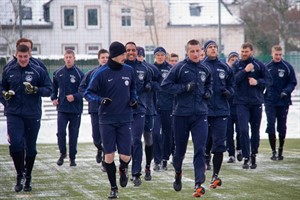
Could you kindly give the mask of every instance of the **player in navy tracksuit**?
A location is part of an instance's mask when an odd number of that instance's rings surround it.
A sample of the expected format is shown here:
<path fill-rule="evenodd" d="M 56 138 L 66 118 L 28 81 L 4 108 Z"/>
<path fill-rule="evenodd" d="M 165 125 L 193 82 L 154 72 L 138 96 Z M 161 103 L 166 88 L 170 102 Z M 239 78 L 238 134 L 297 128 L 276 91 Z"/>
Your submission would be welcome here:
<path fill-rule="evenodd" d="M 233 96 L 232 96 L 227 100 L 229 101 L 230 109 L 230 115 L 228 118 L 227 130 L 226 135 L 226 143 L 227 151 L 229 155 L 229 159 L 228 159 L 227 163 L 234 163 L 235 161 L 235 148 L 237 151 L 237 159 L 238 161 L 242 161 L 242 156 L 240 144 L 240 134 L 238 124 L 236 109 L 236 105 L 234 104 L 233 103 Z M 227 59 L 227 64 L 231 67 L 234 62 L 236 62 L 239 58 L 239 54 L 236 52 L 230 52 Z M 236 138 L 235 136 L 236 141 L 236 145 L 235 146 L 234 136 L 234 132 L 236 132 Z"/>
<path fill-rule="evenodd" d="M 20 45 L 25 45 L 29 48 L 30 54 L 30 63 L 31 63 L 39 67 L 40 67 L 45 70 L 47 77 L 51 83 L 51 80 L 48 73 L 47 69 L 44 63 L 40 60 L 31 56 L 32 46 L 33 48 L 33 42 L 30 40 L 26 38 L 20 38 L 16 43 L 16 48 Z M 3 72 L 5 69 L 6 68 L 10 66 L 13 66 L 17 64 L 17 59 L 14 55 L 12 59 L 12 60 L 7 63 L 3 68 Z M 2 100 L 4 99 L 0 97 L 0 101 L 5 107 L 5 100 Z M 1 86 L 0 84 L 0 88 L 1 90 Z"/>
<path fill-rule="evenodd" d="M 136 89 L 138 97 L 138 108 L 134 110 L 134 116 L 133 114 L 134 120 L 132 126 L 132 156 L 132 171 L 131 171 L 133 179 L 134 186 L 141 186 L 141 168 L 143 151 L 142 146 L 142 135 L 144 131 L 145 121 L 145 116 L 147 108 L 147 102 L 148 92 L 151 91 L 152 85 L 151 81 L 152 77 L 150 72 L 147 66 L 143 63 L 137 59 L 137 48 L 135 42 L 128 42 L 125 46 L 127 54 L 127 59 L 125 63 L 131 66 L 134 70 L 136 78 Z"/>
<path fill-rule="evenodd" d="M 33 64 L 29 61 L 30 57 L 30 49 L 25 45 L 18 45 L 16 55 L 17 62 L 13 65 L 6 67 L 2 75 L 2 85 L 3 87 L 1 92 L 6 101 L 5 106 L 5 110 L 7 118 L 7 128 L 10 154 L 13 160 L 17 174 L 17 182 L 15 187 L 15 191 L 18 192 L 22 190 L 27 191 L 31 191 L 31 174 L 36 156 L 37 152 L 36 147 L 36 142 L 39 130 L 42 111 L 41 106 L 41 97 L 51 96 L 51 82 L 46 72 L 41 68 Z M 25 176 L 25 184 L 24 189 L 22 182 L 24 170 L 26 167 Z"/>
<path fill-rule="evenodd" d="M 201 184 L 205 182 L 205 146 L 207 138 L 208 128 L 207 118 L 208 110 L 206 101 L 209 99 L 212 94 L 212 80 L 210 70 L 200 62 L 200 57 L 201 47 L 199 41 L 195 40 L 191 40 L 187 43 L 186 48 L 187 58 L 180 62 L 174 67 L 171 70 L 163 81 L 161 86 L 163 90 L 169 93 L 177 95 L 176 102 L 173 113 L 174 117 L 175 151 L 173 162 L 173 165 L 175 169 L 175 180 L 173 184 L 175 191 L 180 191 L 182 187 L 182 164 L 185 155 L 189 137 L 189 132 L 191 132 L 193 144 L 194 144 L 194 156 L 193 160 L 195 179 L 195 190 L 193 194 L 194 197 L 199 197 L 204 194 L 205 191 Z"/>
<path fill-rule="evenodd" d="M 218 46 L 214 41 L 210 40 L 205 43 L 204 48 L 206 55 L 205 59 L 203 61 L 210 69 L 212 74 L 213 82 L 213 94 L 208 104 L 208 137 L 211 137 L 212 141 L 212 145 L 211 152 L 214 154 L 213 159 L 213 175 L 210 184 L 210 188 L 214 189 L 222 184 L 221 180 L 218 176 L 222 165 L 223 158 L 223 154 L 226 150 L 226 133 L 227 129 L 228 117 L 230 114 L 230 108 L 228 100 L 234 93 L 233 84 L 234 86 L 234 78 L 233 73 L 231 69 L 227 64 L 223 62 L 218 59 Z"/>
<path fill-rule="evenodd" d="M 269 141 L 272 151 L 272 155 L 271 160 L 283 160 L 283 148 L 286 135 L 286 126 L 287 118 L 289 107 L 292 103 L 291 98 L 291 94 L 297 84 L 297 82 L 294 70 L 291 64 L 286 61 L 282 58 L 282 49 L 280 45 L 276 45 L 272 47 L 272 60 L 266 66 L 271 75 L 273 79 L 273 84 L 267 87 L 264 96 L 265 110 L 267 118 L 267 124 L 266 133 L 268 133 Z M 279 134 L 279 141 L 278 156 L 277 158 L 276 145 L 276 136 L 275 123 L 277 120 L 277 131 Z"/>
<path fill-rule="evenodd" d="M 162 76 L 158 70 L 155 66 L 150 64 L 145 61 L 145 53 L 143 48 L 141 47 L 137 47 L 138 55 L 137 59 L 142 62 L 144 66 L 146 66 L 151 75 L 151 82 L 149 90 L 147 94 L 146 101 L 146 107 L 147 105 L 145 117 L 144 134 L 143 132 L 145 147 L 145 155 L 146 159 L 145 174 L 144 178 L 146 181 L 150 181 L 152 179 L 150 166 L 153 158 L 153 147 L 154 143 L 153 138 L 154 118 L 157 114 L 155 106 L 156 97 L 156 93 L 160 88 L 160 84 L 162 80 Z"/>
<path fill-rule="evenodd" d="M 252 44 L 248 43 L 244 43 L 241 48 L 241 59 L 233 64 L 233 69 L 235 76 L 235 87 L 234 104 L 236 104 L 237 114 L 239 125 L 241 137 L 241 142 L 242 152 L 244 159 L 243 169 L 249 169 L 250 147 L 250 141 L 251 141 L 251 164 L 250 168 L 254 170 L 257 166 L 256 161 L 256 155 L 258 152 L 260 132 L 259 133 L 260 128 L 262 113 L 263 93 L 264 89 L 272 83 L 272 78 L 270 74 L 267 70 L 264 64 L 252 57 L 253 55 L 253 48 Z M 249 128 L 248 123 L 250 123 L 251 129 L 251 140 L 249 134 Z"/>
<path fill-rule="evenodd" d="M 155 160 L 154 158 L 155 163 L 154 170 L 159 171 L 161 166 L 160 165 L 162 161 L 162 169 L 167 171 L 167 163 L 171 154 L 171 150 L 173 145 L 172 122 L 171 114 L 172 115 L 174 95 L 167 93 L 161 90 L 157 92 L 157 97 L 156 106 L 158 114 L 155 118 L 154 141 L 155 148 L 154 149 L 154 154 Z M 157 67 L 162 77 L 166 77 L 172 67 L 166 60 L 166 50 L 162 47 L 157 47 L 154 51 L 155 61 L 154 65 Z"/>
<path fill-rule="evenodd" d="M 69 152 L 70 166 L 77 166 L 75 161 L 77 152 L 77 143 L 79 132 L 80 125 L 81 121 L 81 114 L 83 110 L 83 103 L 82 94 L 79 93 L 78 89 L 81 82 L 85 74 L 74 64 L 75 60 L 75 55 L 73 51 L 68 49 L 64 55 L 65 66 L 58 69 L 53 73 L 53 90 L 51 95 L 51 99 L 53 103 L 53 105 L 57 107 L 58 114 L 57 121 L 57 134 L 58 144 L 60 152 L 60 157 L 57 162 L 57 165 L 61 166 L 63 163 L 67 153 L 66 146 L 66 128 L 68 125 L 69 143 Z"/>
<path fill-rule="evenodd" d="M 128 167 L 131 157 L 131 141 L 133 114 L 133 108 L 136 109 L 137 105 L 137 99 L 135 83 L 135 73 L 131 66 L 124 64 L 126 56 L 125 55 L 126 50 L 123 44 L 118 42 L 114 42 L 110 45 L 109 50 L 110 55 L 109 58 L 108 63 L 95 73 L 85 93 L 84 97 L 90 102 L 96 102 L 100 105 L 99 110 L 99 115 L 100 131 L 102 138 L 105 155 L 106 169 L 111 188 L 111 192 L 108 198 L 118 198 L 118 188 L 116 182 L 116 168 L 114 159 L 116 148 L 118 151 L 120 163 L 119 167 L 120 179 L 120 183 L 121 187 L 126 187 L 128 180 Z"/>
<path fill-rule="evenodd" d="M 98 151 L 97 150 L 96 161 L 98 163 L 102 162 L 102 171 L 106 172 L 105 167 L 104 156 L 101 154 L 104 154 L 102 145 L 102 141 L 100 133 L 99 122 L 98 112 L 99 104 L 96 102 L 88 102 L 88 111 L 91 117 L 92 133 L 93 142 Z M 99 65 L 88 72 L 87 72 L 83 78 L 79 87 L 79 91 L 84 95 L 84 93 L 87 88 L 92 77 L 103 65 L 107 63 L 109 55 L 109 52 L 105 49 L 100 49 L 98 52 L 98 61 Z"/>

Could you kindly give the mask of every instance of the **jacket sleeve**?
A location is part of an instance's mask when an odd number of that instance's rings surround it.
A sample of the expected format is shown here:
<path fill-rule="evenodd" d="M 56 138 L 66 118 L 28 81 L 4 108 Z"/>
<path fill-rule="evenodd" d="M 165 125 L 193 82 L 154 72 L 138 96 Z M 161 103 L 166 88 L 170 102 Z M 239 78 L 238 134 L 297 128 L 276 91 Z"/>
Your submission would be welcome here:
<path fill-rule="evenodd" d="M 80 82 L 77 89 L 77 92 L 76 92 L 72 94 L 74 97 L 74 101 L 82 101 L 83 96 L 82 93 L 80 93 L 78 89 L 79 89 L 80 84 L 84 76 L 84 74 L 80 69 L 79 71 L 79 75 L 80 73 L 79 78 Z"/>
<path fill-rule="evenodd" d="M 42 69 L 41 68 L 40 76 L 41 74 L 40 79 L 40 84 L 38 86 L 38 93 L 43 97 L 49 97 L 52 93 L 52 84 L 47 72 Z"/>
<path fill-rule="evenodd" d="M 246 77 L 247 79 L 248 74 L 247 76 L 248 72 L 247 73 L 244 69 L 240 70 L 238 69 L 239 65 L 239 62 L 235 62 L 233 68 L 233 72 L 236 85 L 237 84 L 238 84 L 244 80 Z"/>
<path fill-rule="evenodd" d="M 229 71 L 228 72 L 228 76 L 226 82 L 226 89 L 230 92 L 230 96 L 233 96 L 235 91 L 234 92 L 235 83 L 234 79 L 233 70 L 228 66 Z"/>
<path fill-rule="evenodd" d="M 52 89 L 51 99 L 52 101 L 57 99 L 58 97 L 58 90 L 59 84 L 56 77 L 56 70 L 53 74 L 53 78 Z"/>
<path fill-rule="evenodd" d="M 99 96 L 98 95 L 100 89 L 99 86 L 98 82 L 99 76 L 98 78 L 99 74 L 97 73 L 95 73 L 89 83 L 87 88 L 84 93 L 84 98 L 89 102 L 95 102 L 100 103 L 102 98 Z"/>
<path fill-rule="evenodd" d="M 136 90 L 136 77 L 133 70 L 132 71 L 132 77 L 133 77 L 131 82 L 130 89 L 130 100 L 134 99 L 135 100 L 137 101 L 138 98 Z"/>
<path fill-rule="evenodd" d="M 261 78 L 260 78 L 257 80 L 258 84 L 257 82 L 258 86 L 259 86 L 263 88 L 264 88 L 272 84 L 273 80 L 272 82 L 272 77 L 270 73 L 267 69 L 265 65 L 261 63 L 260 64 Z"/>
<path fill-rule="evenodd" d="M 178 66 L 177 64 L 177 66 L 171 69 L 165 79 L 162 81 L 161 86 L 162 90 L 168 93 L 175 94 L 180 94 L 185 92 L 185 85 L 176 82 L 176 77 Z"/>
<path fill-rule="evenodd" d="M 295 74 L 295 72 L 292 66 L 290 65 L 288 65 L 288 66 L 290 70 L 289 78 L 288 83 L 284 89 L 283 87 L 283 92 L 285 92 L 289 94 L 291 94 L 295 88 L 295 87 L 297 84 L 297 80 Z"/>

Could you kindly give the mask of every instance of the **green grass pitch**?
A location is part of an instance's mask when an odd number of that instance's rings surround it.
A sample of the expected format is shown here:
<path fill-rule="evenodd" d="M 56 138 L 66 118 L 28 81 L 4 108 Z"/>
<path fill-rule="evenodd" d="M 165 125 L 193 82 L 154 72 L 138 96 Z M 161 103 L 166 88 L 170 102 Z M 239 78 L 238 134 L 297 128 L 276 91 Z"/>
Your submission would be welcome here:
<path fill-rule="evenodd" d="M 32 192 L 14 192 L 15 178 L 15 172 L 12 160 L 9 155 L 7 145 L 0 145 L 0 199 L 27 199 L 34 200 L 38 199 L 83 200 L 106 199 L 110 189 L 106 173 L 101 172 L 100 165 L 95 162 L 96 149 L 92 143 L 78 143 L 77 167 L 70 167 L 67 158 L 63 166 L 57 166 L 56 164 L 59 154 L 56 144 L 38 144 L 38 153 L 32 176 Z M 261 140 L 257 161 L 258 167 L 254 170 L 250 169 L 246 170 L 242 169 L 242 162 L 238 162 L 231 164 L 226 163 L 229 154 L 224 153 L 224 159 L 221 171 L 219 175 L 223 183 L 221 187 L 214 189 L 209 189 L 209 182 L 212 174 L 211 170 L 206 172 L 207 181 L 203 184 L 206 190 L 205 195 L 200 199 L 222 199 L 237 200 L 241 199 L 254 200 L 293 200 L 300 199 L 300 139 L 287 139 L 285 144 L 283 161 L 270 161 L 271 153 L 268 140 Z M 136 189 L 130 181 L 125 189 L 119 186 L 119 193 L 120 199 L 156 199 L 160 200 L 167 199 L 193 199 L 194 175 L 192 161 L 193 157 L 192 145 L 190 141 L 188 148 L 183 167 L 183 186 L 182 191 L 176 193 L 173 189 L 174 170 L 170 164 L 168 166 L 168 171 L 156 172 L 152 171 L 152 181 L 145 182 L 142 175 L 142 185 Z M 119 163 L 116 158 L 116 165 Z M 117 182 L 119 177 L 117 173 Z"/>

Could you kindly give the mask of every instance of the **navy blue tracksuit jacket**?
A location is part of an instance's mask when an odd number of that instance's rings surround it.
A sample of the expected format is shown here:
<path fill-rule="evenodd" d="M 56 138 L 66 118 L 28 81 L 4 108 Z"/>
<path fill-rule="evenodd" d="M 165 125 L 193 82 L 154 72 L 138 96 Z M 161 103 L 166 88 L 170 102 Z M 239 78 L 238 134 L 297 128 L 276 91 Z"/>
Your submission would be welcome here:
<path fill-rule="evenodd" d="M 58 112 L 71 113 L 75 113 L 79 114 L 82 113 L 83 109 L 83 101 L 82 96 L 79 92 L 78 89 L 81 82 L 84 76 L 84 73 L 75 65 L 68 69 L 66 66 L 64 66 L 56 70 L 53 74 L 53 89 L 52 93 L 51 98 L 52 101 L 56 99 L 58 99 L 59 105 L 58 103 L 57 110 Z M 71 94 L 75 97 L 73 102 L 68 102 L 66 98 L 66 96 Z"/>
<path fill-rule="evenodd" d="M 282 59 L 280 62 L 274 62 L 273 60 L 266 65 L 267 70 L 269 71 L 271 75 L 273 80 L 273 84 L 267 87 L 264 96 L 264 101 L 265 105 L 280 106 L 287 106 L 292 104 L 291 98 L 291 94 L 297 84 L 297 82 L 294 70 L 292 66 L 286 61 Z M 281 92 L 284 92 L 288 95 L 284 98 L 280 98 Z"/>

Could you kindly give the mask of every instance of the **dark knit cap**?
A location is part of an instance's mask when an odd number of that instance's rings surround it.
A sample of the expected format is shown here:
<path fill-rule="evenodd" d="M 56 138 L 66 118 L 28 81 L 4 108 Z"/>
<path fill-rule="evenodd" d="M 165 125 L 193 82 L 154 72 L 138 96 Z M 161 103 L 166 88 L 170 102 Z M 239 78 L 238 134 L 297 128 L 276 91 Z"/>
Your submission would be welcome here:
<path fill-rule="evenodd" d="M 164 53 L 166 55 L 167 54 L 165 49 L 162 47 L 157 47 L 154 51 L 154 55 L 159 52 Z"/>
<path fill-rule="evenodd" d="M 118 56 L 126 52 L 125 46 L 121 43 L 116 41 L 112 43 L 111 44 L 109 48 L 110 59 L 111 58 L 113 58 Z"/>
<path fill-rule="evenodd" d="M 212 40 L 208 40 L 204 45 L 204 47 L 203 47 L 205 52 L 206 52 L 208 47 L 211 45 L 216 45 L 217 46 L 216 42 Z"/>
<path fill-rule="evenodd" d="M 236 52 L 230 52 L 228 56 L 228 59 L 227 60 L 229 61 L 231 57 L 235 56 L 239 58 L 239 54 Z"/>
<path fill-rule="evenodd" d="M 137 47 L 138 56 L 142 56 L 145 57 L 145 51 L 143 47 Z"/>

